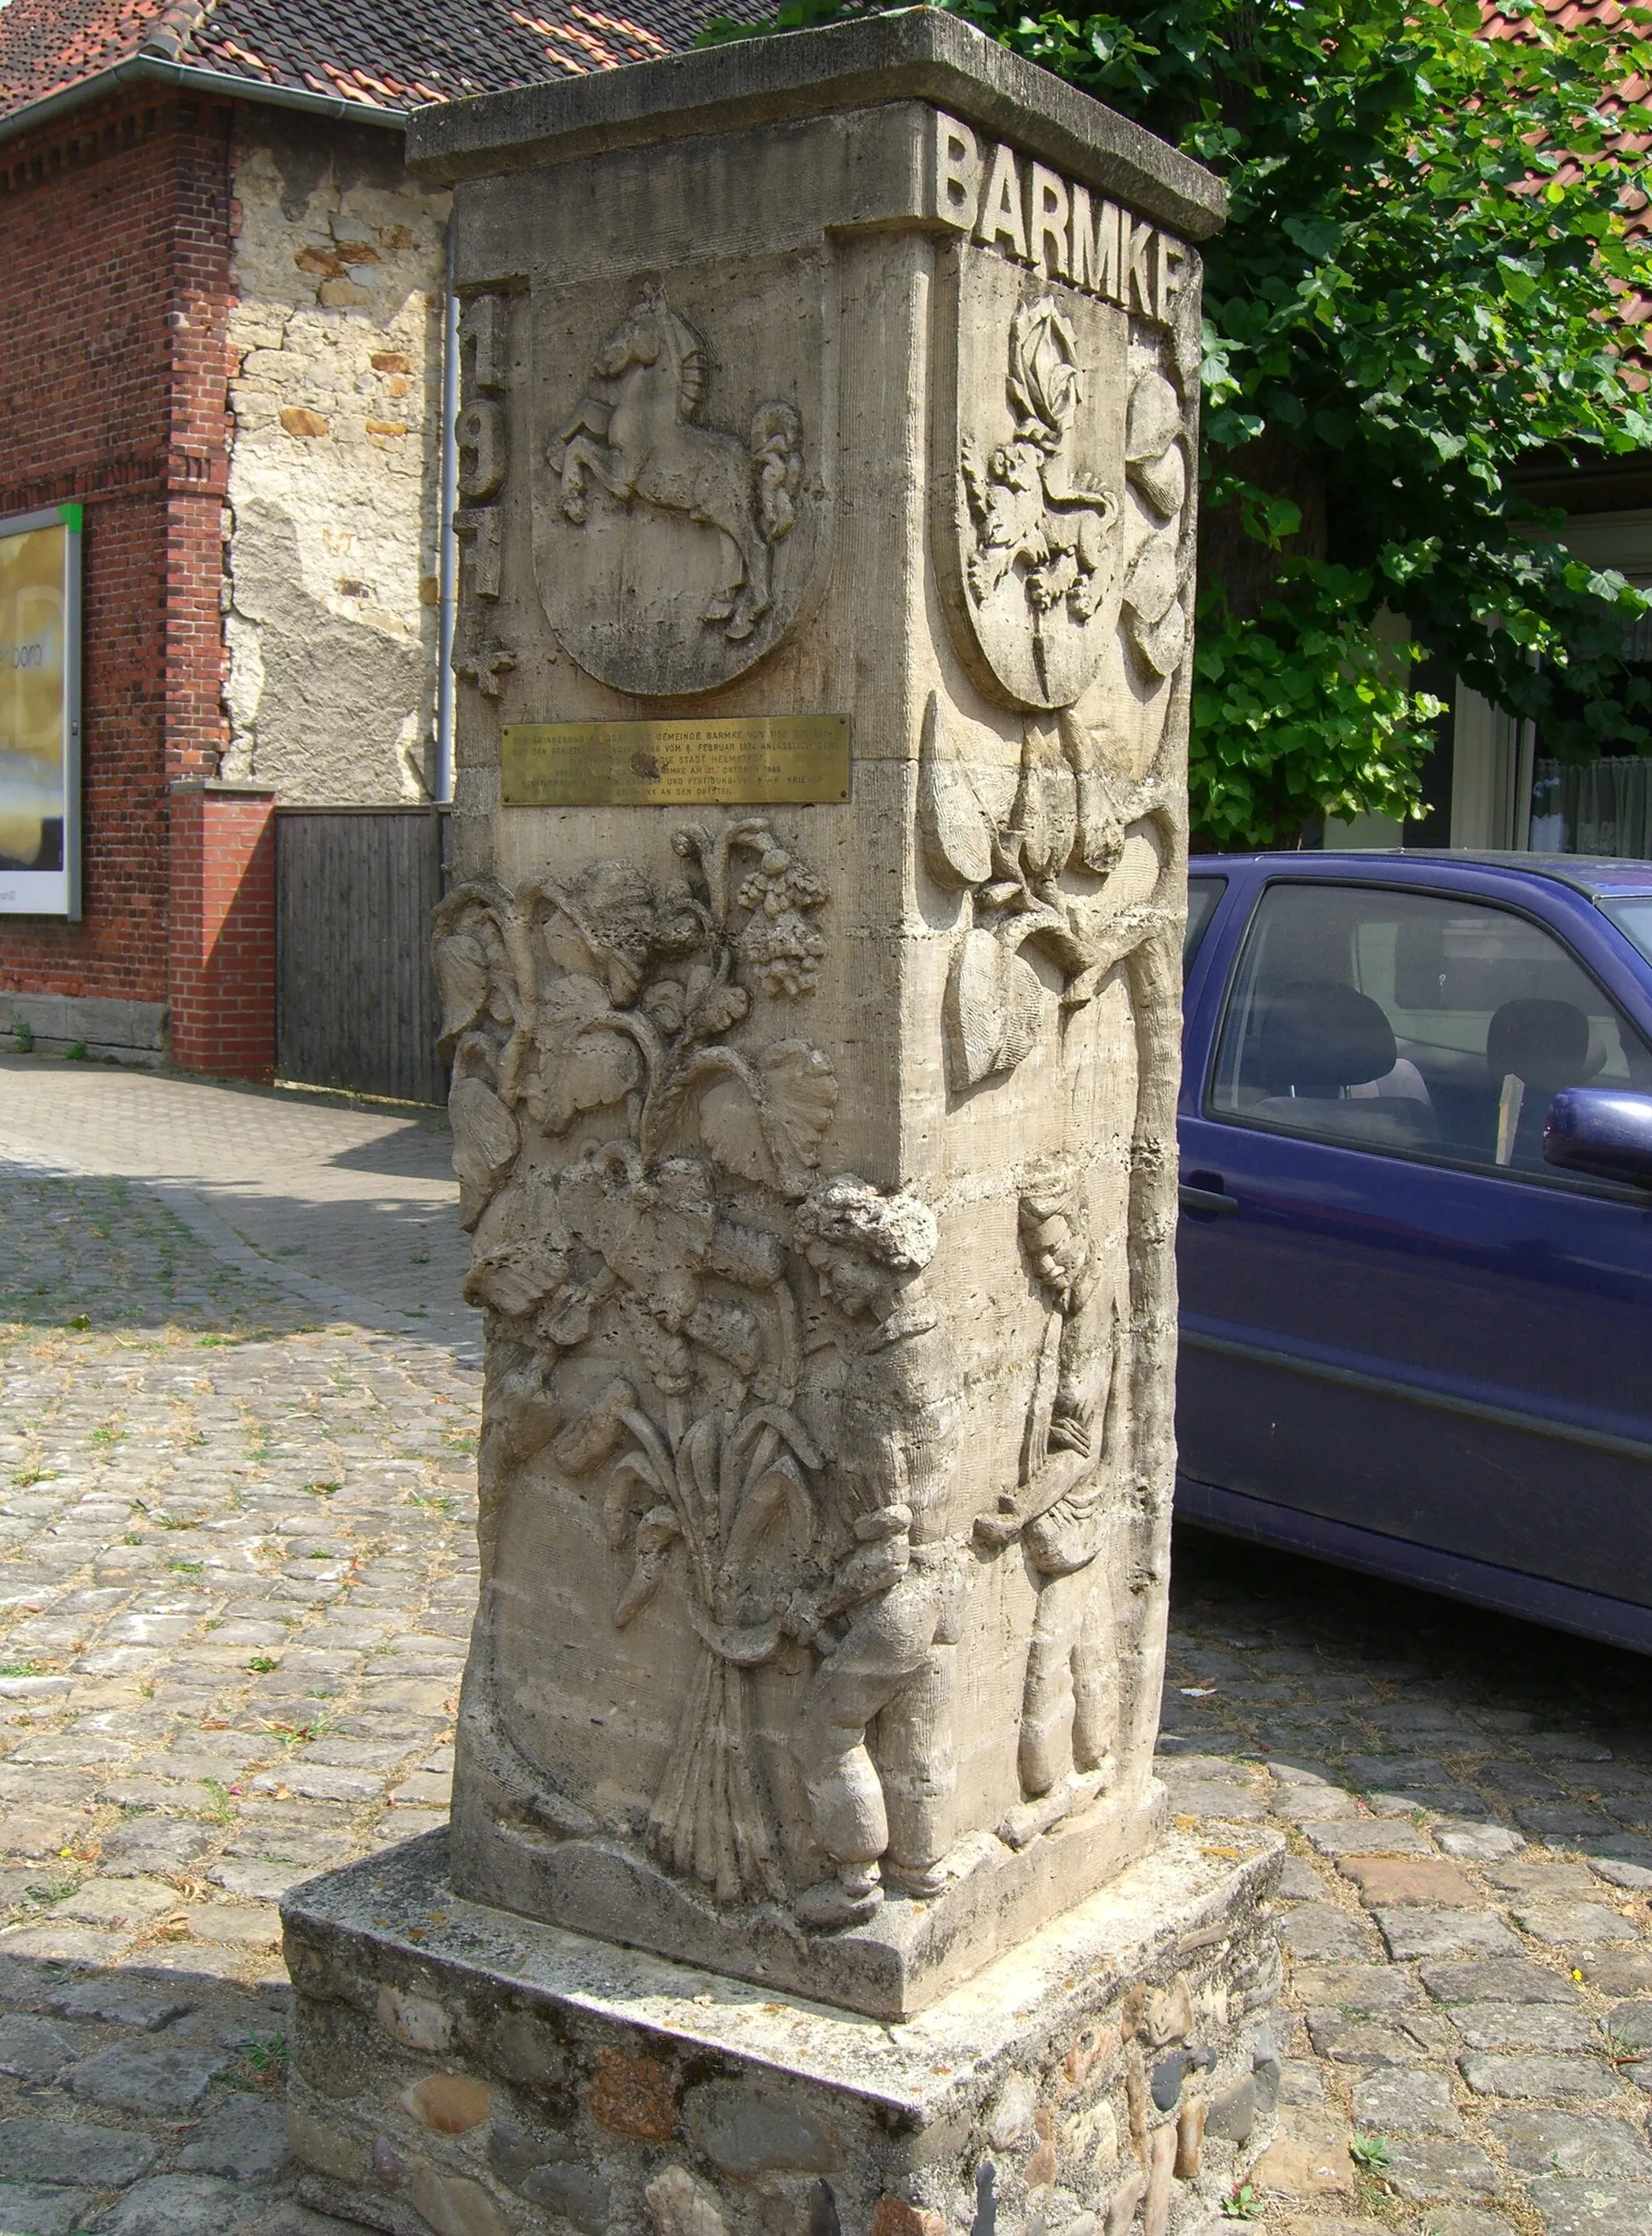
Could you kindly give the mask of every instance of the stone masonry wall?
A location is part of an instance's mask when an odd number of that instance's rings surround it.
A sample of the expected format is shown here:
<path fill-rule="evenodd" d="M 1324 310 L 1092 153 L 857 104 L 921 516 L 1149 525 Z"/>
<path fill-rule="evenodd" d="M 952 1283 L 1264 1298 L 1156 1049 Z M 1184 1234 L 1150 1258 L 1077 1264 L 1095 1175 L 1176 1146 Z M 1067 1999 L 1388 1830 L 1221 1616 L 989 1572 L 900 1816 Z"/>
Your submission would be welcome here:
<path fill-rule="evenodd" d="M 433 796 L 442 323 L 446 193 L 418 187 L 403 170 L 401 135 L 248 109 L 242 112 L 235 155 L 233 263 L 239 299 L 231 314 L 233 444 L 226 604 L 230 741 L 223 777 L 271 787 L 283 803 L 339 804 L 414 800 Z"/>

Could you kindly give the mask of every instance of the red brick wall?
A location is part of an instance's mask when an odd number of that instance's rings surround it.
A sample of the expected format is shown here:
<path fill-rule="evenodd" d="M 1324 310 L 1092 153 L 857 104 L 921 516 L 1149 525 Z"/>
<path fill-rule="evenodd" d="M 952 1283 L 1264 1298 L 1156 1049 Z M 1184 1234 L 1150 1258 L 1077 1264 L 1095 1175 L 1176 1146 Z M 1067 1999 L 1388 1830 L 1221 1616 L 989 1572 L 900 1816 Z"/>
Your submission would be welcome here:
<path fill-rule="evenodd" d="M 267 1082 L 273 1075 L 275 1051 L 275 832 L 273 792 L 214 789 L 194 781 L 172 792 L 168 969 L 172 1005 L 172 1062 L 177 1069 Z"/>
<path fill-rule="evenodd" d="M 0 147 L 0 422 L 10 433 L 0 469 L 0 516 L 72 498 L 85 504 L 83 719 L 83 922 L 77 926 L 41 918 L 0 918 L 0 983 L 23 990 L 151 1001 L 168 998 L 168 786 L 181 778 L 214 776 L 222 747 L 221 516 L 227 453 L 230 105 L 149 98 L 89 107 Z"/>

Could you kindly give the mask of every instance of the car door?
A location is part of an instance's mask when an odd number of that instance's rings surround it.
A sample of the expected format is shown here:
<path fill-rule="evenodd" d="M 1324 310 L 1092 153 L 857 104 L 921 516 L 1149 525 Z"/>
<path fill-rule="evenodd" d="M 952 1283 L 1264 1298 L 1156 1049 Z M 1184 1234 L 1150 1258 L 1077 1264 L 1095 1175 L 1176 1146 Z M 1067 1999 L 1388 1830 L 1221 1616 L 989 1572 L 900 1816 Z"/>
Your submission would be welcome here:
<path fill-rule="evenodd" d="M 1328 871 L 1260 883 L 1188 1093 L 1182 1126 L 1181 1298 L 1181 1466 L 1187 1477 L 1253 1500 L 1644 1606 L 1652 1602 L 1652 1205 L 1640 1192 L 1556 1175 L 1541 1161 L 1541 1121 L 1554 1090 L 1586 1081 L 1652 1088 L 1652 1054 L 1627 1016 L 1550 924 L 1440 874 L 1441 890 L 1338 877 Z"/>

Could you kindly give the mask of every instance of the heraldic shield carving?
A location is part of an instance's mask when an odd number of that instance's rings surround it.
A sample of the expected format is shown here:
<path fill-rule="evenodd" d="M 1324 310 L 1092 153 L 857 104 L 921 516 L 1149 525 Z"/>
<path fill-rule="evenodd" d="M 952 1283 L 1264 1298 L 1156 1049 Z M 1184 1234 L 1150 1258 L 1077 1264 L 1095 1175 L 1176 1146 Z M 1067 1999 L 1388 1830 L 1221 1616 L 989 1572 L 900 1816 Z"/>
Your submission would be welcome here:
<path fill-rule="evenodd" d="M 540 599 L 562 648 L 588 673 L 612 687 L 648 697 L 700 693 L 729 682 L 762 657 L 790 627 L 816 570 L 826 529 L 823 269 L 802 261 L 789 280 L 797 315 L 776 319 L 773 287 L 673 278 L 534 296 L 536 469 L 533 477 L 533 550 Z"/>
<path fill-rule="evenodd" d="M 1127 321 L 1122 310 L 1029 274 L 1009 261 L 966 246 L 952 252 L 942 313 L 954 332 L 942 337 L 942 356 L 952 355 L 956 370 L 949 410 L 944 396 L 936 432 L 935 482 L 938 568 L 958 648 L 979 687 L 1016 706 L 1054 709 L 1073 705 L 1100 672 L 1119 614 L 1124 477 Z"/>

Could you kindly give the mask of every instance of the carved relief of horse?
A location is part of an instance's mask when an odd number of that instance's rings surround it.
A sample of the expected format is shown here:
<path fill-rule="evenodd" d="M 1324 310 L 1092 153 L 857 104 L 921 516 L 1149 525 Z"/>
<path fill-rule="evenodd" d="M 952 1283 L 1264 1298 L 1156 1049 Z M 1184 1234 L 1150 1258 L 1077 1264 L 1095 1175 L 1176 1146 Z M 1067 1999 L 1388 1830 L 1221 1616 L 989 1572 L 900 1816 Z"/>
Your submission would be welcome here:
<path fill-rule="evenodd" d="M 700 334 L 669 307 L 662 286 L 650 285 L 601 346 L 592 370 L 596 379 L 617 389 L 610 399 L 584 397 L 570 421 L 548 444 L 549 463 L 560 477 L 562 512 L 576 525 L 586 519 L 588 483 L 593 478 L 623 506 L 637 499 L 717 530 L 726 543 L 724 576 L 703 615 L 708 623 L 724 622 L 730 640 L 746 639 L 771 605 L 771 549 L 790 531 L 802 468 L 800 419 L 793 406 L 778 402 L 762 404 L 754 417 L 748 440 L 695 424 L 708 379 L 708 352 Z"/>

